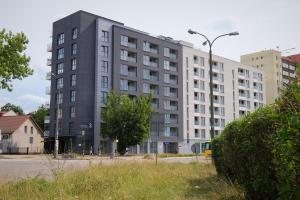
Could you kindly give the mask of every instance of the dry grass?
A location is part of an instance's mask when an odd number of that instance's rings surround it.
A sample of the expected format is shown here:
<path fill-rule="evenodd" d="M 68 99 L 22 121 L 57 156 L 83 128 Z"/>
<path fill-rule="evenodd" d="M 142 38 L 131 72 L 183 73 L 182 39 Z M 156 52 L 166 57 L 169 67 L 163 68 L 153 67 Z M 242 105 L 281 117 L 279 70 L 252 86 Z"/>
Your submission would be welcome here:
<path fill-rule="evenodd" d="M 98 166 L 90 167 L 86 170 L 73 172 L 62 174 L 53 181 L 47 181 L 43 179 L 30 179 L 4 185 L 0 187 L 0 199 L 64 199 L 113 199 L 120 200 L 124 199 L 151 200 L 161 199 L 165 200 L 194 199 L 200 200 L 209 199 L 243 199 L 243 192 L 237 187 L 228 183 L 216 176 L 215 168 L 210 164 L 175 164 L 159 163 L 157 166 L 152 163 L 133 163 L 129 164 L 120 164 L 108 166 Z"/>

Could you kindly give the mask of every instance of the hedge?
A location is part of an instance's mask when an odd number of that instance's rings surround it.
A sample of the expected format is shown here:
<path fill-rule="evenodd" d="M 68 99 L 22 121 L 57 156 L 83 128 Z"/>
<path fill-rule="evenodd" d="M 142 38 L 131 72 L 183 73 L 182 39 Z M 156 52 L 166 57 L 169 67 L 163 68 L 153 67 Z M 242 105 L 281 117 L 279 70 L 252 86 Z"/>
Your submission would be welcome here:
<path fill-rule="evenodd" d="M 275 104 L 261 108 L 256 111 L 228 124 L 223 131 L 221 136 L 214 139 L 212 143 L 213 154 L 213 158 L 218 174 L 226 177 L 231 181 L 235 181 L 245 188 L 245 196 L 249 199 L 299 199 L 300 183 L 300 153 L 300 87 L 296 85 L 291 85 L 284 91 L 282 96 Z"/>

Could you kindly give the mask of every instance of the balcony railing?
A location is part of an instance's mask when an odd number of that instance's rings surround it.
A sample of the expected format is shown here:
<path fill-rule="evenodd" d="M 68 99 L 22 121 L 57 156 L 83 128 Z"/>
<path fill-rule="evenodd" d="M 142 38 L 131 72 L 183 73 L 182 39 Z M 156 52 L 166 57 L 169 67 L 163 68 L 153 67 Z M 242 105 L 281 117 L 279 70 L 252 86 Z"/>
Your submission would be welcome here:
<path fill-rule="evenodd" d="M 134 57 L 127 57 L 127 61 L 136 63 L 136 58 Z"/>
<path fill-rule="evenodd" d="M 152 67 L 158 67 L 158 63 L 154 62 L 150 62 L 149 66 L 150 65 Z"/>
<path fill-rule="evenodd" d="M 150 93 L 155 94 L 153 95 L 158 95 L 159 93 L 160 92 L 156 89 L 150 89 Z"/>
<path fill-rule="evenodd" d="M 46 75 L 46 80 L 51 80 L 51 72 L 47 72 Z"/>
<path fill-rule="evenodd" d="M 150 48 L 149 51 L 154 54 L 157 54 L 158 52 L 158 50 L 154 48 Z"/>
<path fill-rule="evenodd" d="M 129 42 L 128 41 L 127 46 L 131 48 L 135 48 L 136 50 L 136 44 L 134 43 Z"/>
<path fill-rule="evenodd" d="M 150 80 L 154 81 L 158 81 L 159 79 L 159 77 L 157 76 L 151 76 L 150 74 Z"/>
<path fill-rule="evenodd" d="M 52 44 L 47 44 L 47 52 L 52 52 Z"/>
<path fill-rule="evenodd" d="M 177 58 L 176 54 L 174 54 L 170 53 L 169 56 L 171 59 L 176 59 Z"/>
<path fill-rule="evenodd" d="M 52 60 L 53 59 L 49 58 L 47 60 L 47 66 L 52 66 Z"/>

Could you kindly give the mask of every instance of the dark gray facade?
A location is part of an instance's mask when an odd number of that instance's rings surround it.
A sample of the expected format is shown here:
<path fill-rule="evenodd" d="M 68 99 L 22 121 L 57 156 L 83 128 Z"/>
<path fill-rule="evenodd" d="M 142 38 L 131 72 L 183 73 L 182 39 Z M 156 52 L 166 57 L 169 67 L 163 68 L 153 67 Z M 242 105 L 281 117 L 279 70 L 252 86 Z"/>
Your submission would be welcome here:
<path fill-rule="evenodd" d="M 52 66 L 51 70 L 54 75 L 51 80 L 50 119 L 50 141 L 53 140 L 56 130 L 57 100 L 57 93 L 63 93 L 63 99 L 59 106 L 62 111 L 62 115 L 59 119 L 59 131 L 60 151 L 76 150 L 81 151 L 84 142 L 87 151 L 92 145 L 94 152 L 98 152 L 101 137 L 100 128 L 101 121 L 100 110 L 101 105 L 100 100 L 100 92 L 104 91 L 108 92 L 112 89 L 118 92 L 122 92 L 132 95 L 139 95 L 145 93 L 145 88 L 149 87 L 150 92 L 157 91 L 154 95 L 155 101 L 157 105 L 156 111 L 172 117 L 177 120 L 169 120 L 166 126 L 172 128 L 167 130 L 173 134 L 160 133 L 159 141 L 172 142 L 178 142 L 183 140 L 183 127 L 182 122 L 183 118 L 182 85 L 182 46 L 176 41 L 164 37 L 158 38 L 145 33 L 128 28 L 121 23 L 98 16 L 83 11 L 79 11 L 53 23 L 52 58 Z M 124 50 L 136 56 L 136 62 L 132 62 L 121 59 L 121 50 Z M 109 39 L 103 43 L 99 40 L 102 26 L 107 29 L 109 35 Z M 130 82 L 129 86 L 134 83 L 137 90 L 122 90 L 120 81 Z M 121 36 L 125 36 L 136 42 L 136 47 L 129 45 L 121 44 Z M 102 60 L 109 62 L 109 69 L 105 75 L 100 69 Z M 107 58 L 100 57 L 101 45 L 107 46 L 109 49 Z M 121 71 L 121 64 L 129 66 L 131 75 L 125 75 Z M 109 83 L 107 89 L 102 90 L 103 82 L 101 78 L 107 75 Z M 166 61 L 171 63 L 171 68 L 176 65 L 176 71 L 165 69 Z M 57 80 L 63 77 L 63 87 L 57 90 Z M 58 59 L 58 50 L 64 47 L 64 54 L 63 58 Z M 172 109 L 165 109 L 165 105 L 167 100 L 171 101 Z M 64 65 L 62 73 L 58 73 L 58 66 L 61 62 Z M 64 33 L 64 42 L 59 44 L 59 35 Z M 144 42 L 149 42 L 151 48 L 145 51 Z M 72 38 L 72 33 L 76 28 L 78 32 L 77 38 Z M 149 62 L 150 66 L 145 65 L 145 60 L 144 56 L 149 56 Z M 170 50 L 172 56 L 166 56 L 165 47 Z M 150 80 L 145 79 L 145 71 L 149 72 Z M 73 59 L 76 59 L 76 69 L 72 68 Z M 76 84 L 72 83 L 72 76 L 76 75 Z M 76 54 L 72 54 L 72 49 L 74 52 L 74 43 L 77 47 Z M 136 75 L 131 77 L 132 71 L 134 67 Z M 157 66 L 154 66 L 153 61 L 157 62 Z M 82 137 L 83 129 L 86 135 Z M 153 52 L 153 47 L 158 50 Z M 169 93 L 164 90 L 170 90 Z M 171 92 L 171 96 L 167 95 Z"/>

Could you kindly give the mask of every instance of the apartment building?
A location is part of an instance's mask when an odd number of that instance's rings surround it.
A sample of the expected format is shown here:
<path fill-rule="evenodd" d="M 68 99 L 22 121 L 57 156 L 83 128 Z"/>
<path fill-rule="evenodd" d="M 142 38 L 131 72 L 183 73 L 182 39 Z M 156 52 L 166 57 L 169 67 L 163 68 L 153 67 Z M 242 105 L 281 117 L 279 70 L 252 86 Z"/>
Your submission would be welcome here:
<path fill-rule="evenodd" d="M 282 57 L 282 78 L 283 84 L 289 84 L 295 82 L 296 80 L 297 75 L 296 70 L 296 66 L 297 64 L 293 60 L 288 58 L 289 57 Z"/>
<path fill-rule="evenodd" d="M 264 75 L 261 70 L 250 66 L 244 65 L 238 62 L 224 58 L 219 56 L 213 55 L 213 87 L 214 117 L 215 136 L 219 136 L 227 123 L 261 107 L 266 104 Z M 182 42 L 183 46 L 183 96 L 184 113 L 183 118 L 184 136 L 184 140 L 181 145 L 181 153 L 194 152 L 203 152 L 205 142 L 210 141 L 210 103 L 209 54 L 201 50 L 194 48 L 192 44 L 186 42 Z"/>
<path fill-rule="evenodd" d="M 287 63 L 286 59 L 282 59 L 281 52 L 274 50 L 266 50 L 258 52 L 243 55 L 241 57 L 241 63 L 243 64 L 250 65 L 262 70 L 264 72 L 265 76 L 266 85 L 268 86 L 266 89 L 266 103 L 269 104 L 274 103 L 276 98 L 278 98 L 283 87 L 283 83 L 289 83 L 291 79 L 295 79 L 296 75 L 296 70 Z"/>
<path fill-rule="evenodd" d="M 118 93 L 125 93 L 132 97 L 142 94 L 153 93 L 153 109 L 165 116 L 164 130 L 159 135 L 157 144 L 151 140 L 145 142 L 141 148 L 133 148 L 133 152 L 155 151 L 158 144 L 159 152 L 169 151 L 178 152 L 178 142 L 183 139 L 182 114 L 182 75 L 182 48 L 178 41 L 162 36 L 153 36 L 147 33 L 130 28 L 121 23 L 82 11 L 79 11 L 53 23 L 52 58 L 50 64 L 52 74 L 56 75 L 51 77 L 50 122 L 50 129 L 49 140 L 52 144 L 56 129 L 56 124 L 58 120 L 59 140 L 61 153 L 71 149 L 75 150 L 88 149 L 92 147 L 95 154 L 100 150 L 104 153 L 109 151 L 110 142 L 101 136 L 101 113 L 105 106 L 108 94 L 112 89 Z"/>
<path fill-rule="evenodd" d="M 153 93 L 152 105 L 155 111 L 164 117 L 164 123 L 159 132 L 151 130 L 150 137 L 142 144 L 130 148 L 131 153 L 154 153 L 158 148 L 158 152 L 184 153 L 201 152 L 203 142 L 210 141 L 209 102 L 209 76 L 208 53 L 194 48 L 192 44 L 162 36 L 155 36 L 126 26 L 122 23 L 82 11 L 78 11 L 53 23 L 52 45 L 47 49 L 52 53 L 52 57 L 47 61 L 51 69 L 47 76 L 51 82 L 51 86 L 48 90 L 50 97 L 50 128 L 45 147 L 50 151 L 54 149 L 54 138 L 56 130 L 58 130 L 60 152 L 89 150 L 93 149 L 94 153 L 109 153 L 111 149 L 111 141 L 102 137 L 101 130 L 103 123 L 101 114 L 105 108 L 105 104 L 110 91 L 127 94 L 133 98 L 139 95 Z M 214 55 L 213 62 L 215 128 L 215 134 L 219 135 L 225 124 L 258 108 L 266 103 L 264 77 L 262 70 Z"/>

